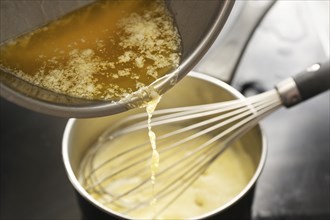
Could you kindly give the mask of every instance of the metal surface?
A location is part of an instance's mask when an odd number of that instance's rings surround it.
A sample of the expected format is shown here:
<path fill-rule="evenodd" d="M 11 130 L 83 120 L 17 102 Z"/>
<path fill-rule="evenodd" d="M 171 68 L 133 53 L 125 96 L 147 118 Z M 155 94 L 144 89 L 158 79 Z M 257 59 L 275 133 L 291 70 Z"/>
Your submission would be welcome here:
<path fill-rule="evenodd" d="M 282 100 L 283 104 L 287 107 L 293 106 L 301 101 L 301 97 L 299 91 L 295 82 L 292 78 L 289 78 L 283 81 L 282 81 L 276 85 L 276 88 Z"/>
<path fill-rule="evenodd" d="M 325 220 L 330 218 L 330 154 L 329 107 L 330 93 L 327 92 L 290 109 L 282 109 L 272 114 L 261 123 L 267 135 L 269 146 L 269 152 L 265 168 L 256 188 L 256 196 L 254 202 L 252 219 L 261 220 L 268 219 L 277 220 L 281 219 L 294 220 Z M 284 79 L 306 67 L 306 65 L 329 59 L 329 16 L 330 12 L 329 1 L 278 1 L 270 11 L 265 18 L 251 40 L 237 70 L 232 84 L 237 88 L 241 88 L 245 83 L 255 82 L 265 90 L 271 89 L 275 83 Z"/>
<path fill-rule="evenodd" d="M 254 1 L 253 3 L 246 1 L 237 1 L 234 6 L 232 12 L 232 16 L 230 16 L 223 29 L 209 51 L 205 55 L 194 69 L 195 71 L 207 74 L 218 78 L 227 83 L 231 83 L 239 63 L 250 40 L 263 18 L 276 2 L 276 0 L 268 0 L 266 1 Z"/>
<path fill-rule="evenodd" d="M 182 39 L 182 60 L 179 66 L 165 77 L 157 82 L 154 86 L 160 93 L 164 93 L 173 86 L 189 72 L 197 63 L 209 48 L 218 35 L 229 15 L 234 2 L 230 0 L 219 1 L 215 0 L 206 1 L 192 0 L 168 0 L 167 4 L 173 15 Z M 70 97 L 52 92 L 33 85 L 22 80 L 3 70 L 0 70 L 1 83 L 0 88 L 1 96 L 12 102 L 35 111 L 58 116 L 69 117 L 84 117 L 103 116 L 125 111 L 137 102 L 140 102 L 144 97 L 136 96 L 130 100 L 126 100 L 123 102 L 100 102 L 81 99 Z M 33 4 L 29 4 L 29 1 L 14 1 L 6 0 L 1 2 L 1 30 L 6 30 L 1 33 L 3 40 L 34 28 L 51 20 L 58 17 L 71 10 L 82 6 L 81 1 L 68 1 L 66 4 L 61 1 L 33 1 Z M 12 27 L 19 24 L 17 29 Z"/>
<path fill-rule="evenodd" d="M 139 112 L 144 111 L 144 108 L 140 111 L 132 111 L 104 118 L 88 119 L 70 119 L 64 133 L 63 142 L 63 159 L 70 181 L 81 196 L 92 204 L 110 215 L 115 215 L 121 217 L 125 217 L 125 215 L 109 209 L 103 204 L 92 197 L 81 185 L 77 178 L 80 163 L 86 151 L 91 145 L 108 126 Z M 159 108 L 167 108 L 181 106 L 193 105 L 223 101 L 242 97 L 237 91 L 228 85 L 212 77 L 208 77 L 202 74 L 192 72 L 184 81 L 180 82 L 180 86 L 174 88 L 163 96 Z M 266 157 L 266 143 L 259 126 L 256 126 L 248 132 L 241 138 L 240 142 L 242 146 L 250 146 L 243 149 L 251 159 L 255 169 L 253 175 L 246 186 L 232 199 L 224 205 L 210 212 L 195 218 L 204 218 L 215 215 L 221 216 L 221 212 L 229 208 L 243 197 L 252 188 L 260 174 Z M 187 94 L 193 94 L 190 99 L 187 99 Z"/>

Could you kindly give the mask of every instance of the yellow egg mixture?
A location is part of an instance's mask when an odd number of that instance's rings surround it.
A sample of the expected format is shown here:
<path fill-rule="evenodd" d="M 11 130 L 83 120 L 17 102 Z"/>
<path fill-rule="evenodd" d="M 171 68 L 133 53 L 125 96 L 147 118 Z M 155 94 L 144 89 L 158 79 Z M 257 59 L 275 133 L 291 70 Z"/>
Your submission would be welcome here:
<path fill-rule="evenodd" d="M 197 167 L 202 163 L 205 153 L 194 153 L 195 157 L 185 160 L 184 158 L 204 143 L 212 138 L 211 134 L 204 135 L 181 145 L 176 149 L 165 151 L 163 149 L 178 142 L 184 138 L 193 135 L 196 131 L 190 131 L 178 137 L 167 138 L 166 144 L 161 140 L 157 141 L 157 149 L 159 153 L 159 166 L 156 173 L 155 186 L 150 179 L 150 146 L 147 128 L 117 137 L 115 136 L 95 148 L 90 149 L 82 161 L 80 168 L 79 180 L 86 190 L 99 202 L 110 209 L 134 219 L 183 219 L 192 218 L 212 211 L 224 205 L 239 193 L 245 187 L 252 177 L 255 169 L 253 162 L 242 146 L 238 142 L 228 149 L 204 171 L 200 175 L 198 179 L 175 201 L 171 202 L 172 198 L 181 188 L 185 182 L 193 178 L 182 176 L 183 173 L 187 174 L 190 167 Z M 153 127 L 157 137 L 180 128 L 171 126 L 162 126 L 161 128 Z M 140 143 L 147 143 L 137 150 L 127 152 L 126 150 L 140 145 Z M 165 197 L 156 197 L 161 194 L 164 187 L 171 190 L 165 192 Z M 175 168 L 171 168 L 170 171 L 162 172 L 174 164 L 180 164 Z M 212 149 L 222 146 L 217 142 Z M 165 211 L 161 211 L 169 202 L 170 204 Z M 137 190 L 130 191 L 137 187 Z"/>
<path fill-rule="evenodd" d="M 1 44 L 0 51 L 0 67 L 31 83 L 56 92 L 76 97 L 89 99 L 116 100 L 141 88 L 148 85 L 178 66 L 180 58 L 180 37 L 171 17 L 163 1 L 157 0 L 119 0 L 107 1 L 103 0 L 95 2 L 54 21 L 43 27 Z"/>

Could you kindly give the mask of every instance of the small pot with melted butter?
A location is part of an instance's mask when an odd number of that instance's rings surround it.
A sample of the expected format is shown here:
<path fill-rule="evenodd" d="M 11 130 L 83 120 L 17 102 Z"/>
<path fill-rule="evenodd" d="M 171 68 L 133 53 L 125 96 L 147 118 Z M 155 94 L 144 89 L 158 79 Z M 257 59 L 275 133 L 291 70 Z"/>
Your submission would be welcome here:
<path fill-rule="evenodd" d="M 120 208 L 102 202 L 107 195 L 88 193 L 88 185 L 84 184 L 79 181 L 82 170 L 82 163 L 89 149 L 102 132 L 117 121 L 144 110 L 138 109 L 108 117 L 88 119 L 70 119 L 66 127 L 63 139 L 63 153 L 64 163 L 70 180 L 77 192 L 84 216 L 88 219 L 109 219 L 113 218 L 134 219 L 217 219 L 244 219 L 249 218 L 252 203 L 254 186 L 265 162 L 266 149 L 264 137 L 259 126 L 254 128 L 240 139 L 231 147 L 226 150 L 208 169 L 199 179 L 162 213 L 155 218 L 153 214 L 154 206 L 161 205 L 161 201 L 155 201 L 155 205 L 151 202 L 149 207 L 127 214 L 122 212 Z M 164 95 L 156 109 L 211 103 L 230 100 L 243 97 L 233 88 L 214 78 L 193 72 L 181 81 L 179 85 Z M 130 145 L 134 145 L 136 138 L 145 137 L 148 141 L 148 133 L 133 137 L 122 136 L 122 140 L 117 139 L 116 142 L 121 142 L 120 146 L 113 146 L 112 150 L 106 150 L 94 158 L 95 161 L 101 160 L 108 155 L 115 154 L 115 151 Z M 171 159 L 166 162 L 162 161 L 162 154 L 160 154 L 159 169 L 167 163 L 171 163 Z M 127 183 L 121 183 L 119 187 L 112 190 L 116 191 Z M 173 160 L 183 155 L 173 155 Z M 157 188 L 159 183 L 156 178 L 154 183 Z M 150 190 L 153 187 L 150 180 Z M 156 136 L 159 131 L 155 130 Z M 150 154 L 153 149 L 149 148 Z M 146 196 L 141 194 L 142 198 Z"/>

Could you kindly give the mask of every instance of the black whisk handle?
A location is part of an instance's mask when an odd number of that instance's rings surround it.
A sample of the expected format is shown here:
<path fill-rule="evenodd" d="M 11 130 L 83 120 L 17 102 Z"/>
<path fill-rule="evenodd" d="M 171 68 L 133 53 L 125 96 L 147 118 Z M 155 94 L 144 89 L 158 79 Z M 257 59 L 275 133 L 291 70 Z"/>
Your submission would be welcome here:
<path fill-rule="evenodd" d="M 302 101 L 306 100 L 327 90 L 330 88 L 330 76 L 329 59 L 327 62 L 314 64 L 306 69 L 305 71 L 300 73 L 293 77 L 294 80 L 299 91 L 301 97 L 301 101 Z"/>
<path fill-rule="evenodd" d="M 307 68 L 302 72 L 277 84 L 275 88 L 276 88 L 284 106 L 290 107 L 302 101 L 306 100 L 327 90 L 330 88 L 330 73 L 329 60 L 323 63 L 317 63 Z"/>

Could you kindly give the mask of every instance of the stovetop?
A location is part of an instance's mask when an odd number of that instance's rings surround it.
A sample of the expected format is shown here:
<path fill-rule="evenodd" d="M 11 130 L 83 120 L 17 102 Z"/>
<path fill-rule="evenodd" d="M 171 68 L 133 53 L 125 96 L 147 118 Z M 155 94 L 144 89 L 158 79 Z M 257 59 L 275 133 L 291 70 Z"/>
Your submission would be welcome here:
<path fill-rule="evenodd" d="M 268 147 L 267 162 L 256 187 L 251 219 L 304 219 L 308 220 L 329 219 L 330 215 L 330 172 L 329 168 L 330 152 L 329 127 L 330 121 L 329 104 L 329 91 L 290 109 L 280 109 L 260 123 L 267 137 Z M 1 128 L 0 139 L 0 176 L 0 219 L 40 219 L 45 220 L 56 219 L 80 219 L 81 214 L 75 198 L 75 194 L 66 176 L 61 156 L 61 139 L 67 119 L 53 117 L 44 115 L 27 110 L 0 99 L 0 124 Z M 295 73 L 313 62 L 329 59 L 329 37 L 326 42 L 318 32 L 319 28 L 314 26 L 316 17 L 325 10 L 309 3 L 286 1 L 282 1 L 275 4 L 252 38 L 243 56 L 232 83 L 237 89 L 248 88 L 248 94 L 269 89 L 278 81 Z M 325 11 L 329 22 L 329 7 Z M 325 0 L 322 6 L 329 6 Z"/>

